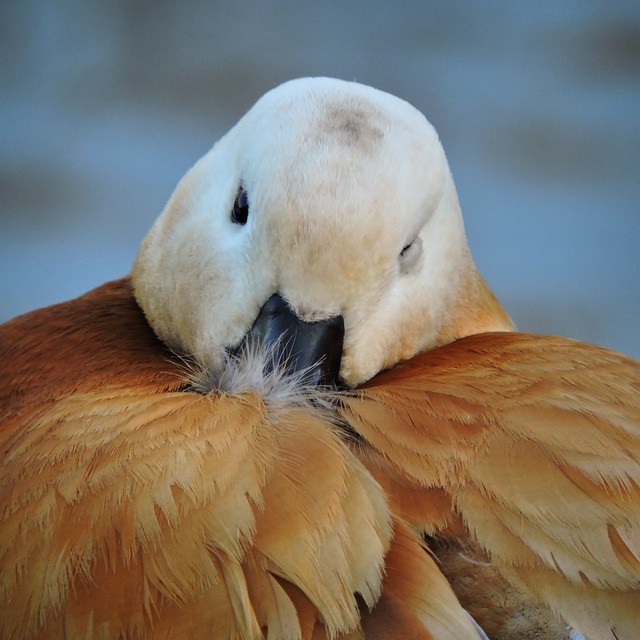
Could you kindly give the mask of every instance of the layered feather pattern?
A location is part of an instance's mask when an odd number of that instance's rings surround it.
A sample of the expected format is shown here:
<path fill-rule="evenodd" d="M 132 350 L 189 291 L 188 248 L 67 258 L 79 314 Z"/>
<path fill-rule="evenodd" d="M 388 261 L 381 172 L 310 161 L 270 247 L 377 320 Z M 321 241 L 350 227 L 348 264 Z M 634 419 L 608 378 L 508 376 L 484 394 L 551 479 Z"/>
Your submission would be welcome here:
<path fill-rule="evenodd" d="M 332 425 L 308 408 L 267 405 L 257 393 L 203 395 L 179 389 L 178 367 L 148 334 L 130 297 L 127 284 L 118 284 L 51 312 L 83 327 L 82 332 L 64 331 L 52 371 L 37 370 L 23 383 L 19 359 L 33 355 L 23 340 L 32 340 L 33 315 L 6 325 L 3 335 L 3 363 L 11 362 L 18 379 L 5 376 L 8 414 L 2 425 L 0 556 L 2 637 L 184 637 L 257 638 L 268 628 L 268 638 L 300 638 L 304 608 L 315 612 L 308 626 L 323 625 L 331 637 L 358 627 L 360 615 L 355 593 L 371 608 L 379 596 L 383 559 L 391 539 L 390 517 L 380 488 L 349 451 Z M 104 357 L 109 352 L 116 368 L 127 361 L 133 370 L 138 365 L 125 354 L 136 343 L 144 384 L 136 384 L 135 376 L 113 376 L 121 382 L 110 385 Z M 80 379 L 63 396 L 56 377 L 62 370 L 86 371 L 85 385 Z M 91 318 L 102 318 L 99 331 L 90 332 Z M 119 306 L 118 327 L 109 324 L 109 317 Z M 105 382 L 93 385 L 96 367 Z M 31 389 L 28 397 L 22 396 L 21 385 Z M 124 321 L 127 307 L 133 324 Z M 139 350 L 147 337 L 149 350 Z M 164 377 L 164 385 L 150 381 Z"/>
<path fill-rule="evenodd" d="M 384 476 L 391 487 L 391 508 L 433 535 L 452 521 L 462 520 L 470 535 L 484 547 L 493 563 L 509 578 L 531 590 L 564 616 L 577 630 L 591 638 L 634 638 L 640 622 L 640 369 L 637 362 L 613 352 L 567 339 L 512 333 L 473 335 L 419 356 L 374 379 L 361 390 L 342 400 L 343 414 L 348 423 L 365 438 L 361 458 L 377 477 Z M 432 495 L 437 497 L 435 513 L 404 502 L 412 492 L 433 506 Z"/>
<path fill-rule="evenodd" d="M 636 628 L 639 579 L 639 376 L 637 363 L 616 353 L 564 339 L 506 333 L 472 336 L 422 355 L 379 376 L 356 391 L 339 395 L 338 414 L 358 437 L 343 439 L 327 407 L 276 395 L 271 403 L 257 392 L 193 393 L 182 363 L 157 343 L 132 300 L 127 281 L 103 287 L 73 302 L 25 316 L 2 327 L 4 365 L 0 541 L 2 637 L 61 637 L 236 638 L 387 637 L 393 627 L 415 638 L 478 637 L 443 576 L 404 521 L 429 534 L 477 540 L 503 575 L 551 605 L 587 637 L 632 638 Z M 57 354 L 37 371 L 28 365 L 40 351 Z M 33 333 L 40 323 L 54 328 L 53 333 Z"/>
<path fill-rule="evenodd" d="M 122 281 L 105 286 L 75 301 L 24 316 L 5 325 L 0 333 L 4 380 L 1 440 L 4 461 L 0 470 L 0 638 L 252 638 L 381 637 L 382 620 L 393 620 L 397 632 L 421 638 L 478 638 L 474 628 L 419 538 L 398 520 L 394 526 L 383 489 L 348 447 L 326 410 L 304 403 L 269 401 L 254 391 L 200 394 L 191 391 L 192 381 L 184 378 L 184 364 L 157 343 L 132 300 L 128 282 Z M 29 368 L 29 362 L 44 349 L 48 364 L 40 369 Z M 55 327 L 37 340 L 34 326 Z"/>

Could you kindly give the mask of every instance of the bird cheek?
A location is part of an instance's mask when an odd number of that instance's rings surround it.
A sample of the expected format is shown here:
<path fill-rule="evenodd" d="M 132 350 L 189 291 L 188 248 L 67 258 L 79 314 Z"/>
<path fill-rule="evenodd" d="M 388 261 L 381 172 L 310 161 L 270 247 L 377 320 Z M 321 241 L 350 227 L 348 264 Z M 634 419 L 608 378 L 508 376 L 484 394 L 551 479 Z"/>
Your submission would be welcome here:
<path fill-rule="evenodd" d="M 340 377 L 344 384 L 354 387 L 367 381 L 382 371 L 410 358 L 433 345 L 431 330 L 433 319 L 427 307 L 407 310 L 397 298 L 390 296 L 381 308 L 381 312 L 373 315 L 361 323 L 355 323 L 359 327 L 357 332 L 349 331 L 348 320 Z"/>
<path fill-rule="evenodd" d="M 351 387 L 355 387 L 365 382 L 374 376 L 379 372 L 382 358 L 380 351 L 380 345 L 375 343 L 361 344 L 349 344 L 345 339 L 345 345 L 340 373 L 341 382 L 346 386 Z"/>

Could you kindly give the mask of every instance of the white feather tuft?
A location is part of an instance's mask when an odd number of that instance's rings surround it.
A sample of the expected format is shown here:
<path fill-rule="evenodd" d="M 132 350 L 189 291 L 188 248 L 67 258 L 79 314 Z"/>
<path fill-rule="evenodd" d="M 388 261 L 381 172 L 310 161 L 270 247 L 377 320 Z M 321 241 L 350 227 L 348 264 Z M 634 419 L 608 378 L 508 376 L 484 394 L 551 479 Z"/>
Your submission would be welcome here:
<path fill-rule="evenodd" d="M 291 372 L 287 370 L 287 361 L 281 362 L 278 354 L 281 349 L 281 341 L 277 340 L 264 347 L 245 342 L 237 352 L 228 352 L 221 367 L 208 367 L 192 360 L 187 364 L 191 386 L 198 393 L 207 394 L 213 392 L 220 392 L 228 394 L 238 394 L 249 391 L 258 393 L 273 406 L 307 406 L 312 405 L 316 408 L 331 409 L 339 395 L 337 389 L 330 387 L 319 387 L 308 382 L 313 365 L 299 371 Z"/>

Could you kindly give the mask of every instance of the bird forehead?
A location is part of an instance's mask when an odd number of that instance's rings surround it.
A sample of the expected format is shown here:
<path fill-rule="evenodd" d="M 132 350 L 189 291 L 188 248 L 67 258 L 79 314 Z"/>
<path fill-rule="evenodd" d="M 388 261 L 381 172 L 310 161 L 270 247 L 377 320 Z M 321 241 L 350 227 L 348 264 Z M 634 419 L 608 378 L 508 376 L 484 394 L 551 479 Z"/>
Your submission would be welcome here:
<path fill-rule="evenodd" d="M 362 153 L 370 152 L 383 142 L 384 130 L 389 124 L 389 117 L 382 110 L 371 103 L 358 99 L 336 99 L 329 101 L 320 112 L 317 117 L 316 135 L 321 138 L 330 137 L 343 146 L 354 147 Z"/>
<path fill-rule="evenodd" d="M 403 199 L 415 193 L 415 185 L 422 183 L 429 170 L 429 163 L 415 151 L 421 138 L 410 134 L 407 128 L 392 122 L 388 114 L 368 102 L 350 99 L 331 101 L 327 107 L 314 110 L 304 118 L 292 121 L 286 136 L 275 135 L 270 131 L 263 132 L 260 140 L 256 140 L 245 165 L 246 182 L 257 210 L 269 211 L 281 218 L 289 218 L 293 233 L 306 232 L 315 219 L 322 220 L 322 224 L 334 223 L 328 228 L 338 230 L 350 227 L 364 234 L 376 227 L 376 218 L 380 213 L 399 215 L 391 210 Z M 421 145 L 421 150 L 426 150 L 429 145 Z"/>
<path fill-rule="evenodd" d="M 375 125 L 372 121 L 370 110 L 360 107 L 349 108 L 343 105 L 337 105 L 327 113 L 325 125 L 326 129 L 330 132 L 336 132 L 347 137 L 349 142 L 358 141 L 362 139 L 380 139 L 383 134 L 381 129 Z"/>
<path fill-rule="evenodd" d="M 283 150 L 290 144 L 311 147 L 318 143 L 321 148 L 326 145 L 358 149 L 360 153 L 372 152 L 406 134 L 422 136 L 431 127 L 421 113 L 411 105 L 394 96 L 359 84 L 325 79 L 325 81 L 292 81 L 274 89 L 258 101 L 243 120 L 250 132 L 257 133 L 258 143 Z"/>

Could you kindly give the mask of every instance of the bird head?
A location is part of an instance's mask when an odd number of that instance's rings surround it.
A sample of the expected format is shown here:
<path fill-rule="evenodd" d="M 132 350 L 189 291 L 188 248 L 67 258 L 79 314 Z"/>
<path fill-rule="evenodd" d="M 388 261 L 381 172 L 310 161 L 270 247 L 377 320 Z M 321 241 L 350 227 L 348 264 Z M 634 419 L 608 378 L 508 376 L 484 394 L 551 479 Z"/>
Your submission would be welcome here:
<path fill-rule="evenodd" d="M 280 345 L 276 357 L 293 358 L 294 368 L 304 367 L 318 381 L 356 386 L 381 371 L 426 350 L 471 333 L 512 328 L 509 319 L 476 270 L 469 252 L 454 183 L 436 131 L 419 111 L 399 98 L 360 84 L 324 78 L 308 78 L 288 82 L 269 92 L 186 174 L 143 243 L 131 274 L 135 295 L 155 333 L 172 349 L 191 356 L 208 370 L 220 370 L 245 344 Z"/>

